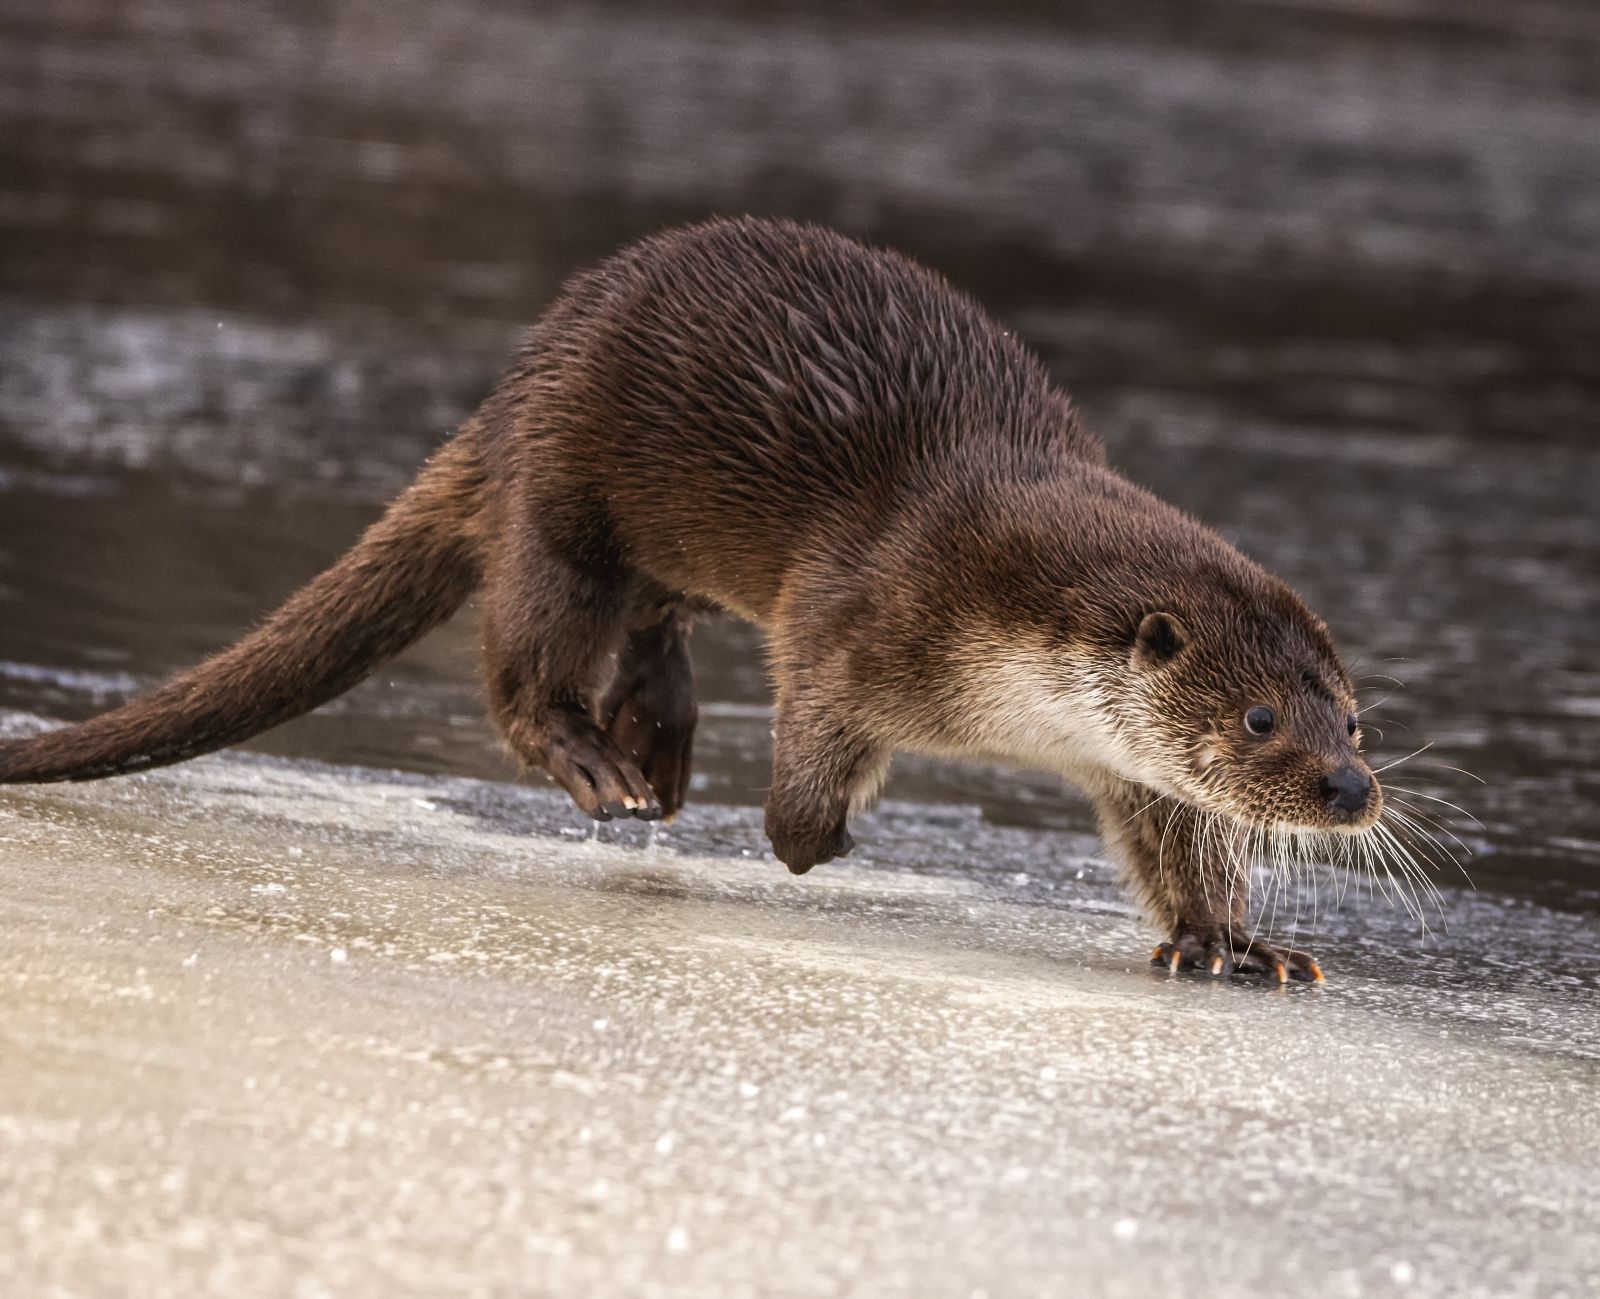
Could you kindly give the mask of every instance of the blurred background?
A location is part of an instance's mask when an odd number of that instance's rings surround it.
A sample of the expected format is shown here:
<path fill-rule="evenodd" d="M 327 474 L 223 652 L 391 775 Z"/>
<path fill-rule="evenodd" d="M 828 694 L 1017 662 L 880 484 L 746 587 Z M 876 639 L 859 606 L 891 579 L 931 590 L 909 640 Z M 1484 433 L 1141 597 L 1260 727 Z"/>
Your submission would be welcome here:
<path fill-rule="evenodd" d="M 62 719 L 90 715 L 223 645 L 343 550 L 477 400 L 567 275 L 638 236 L 675 222 L 746 211 L 808 218 L 914 253 L 969 290 L 1039 350 L 1128 473 L 1207 521 L 1294 585 L 1325 615 L 1360 677 L 1385 761 L 1431 743 L 1394 781 L 1434 799 L 1441 824 L 1476 853 L 1468 868 L 1481 889 L 1600 913 L 1600 76 L 1600 10 L 1589 0 L 1159 0 L 1148 3 L 695 3 L 654 6 L 386 0 L 230 5 L 160 0 L 0 0 L 0 706 Z M 257 742 L 282 755 L 506 779 L 511 772 L 480 706 L 470 612 L 342 700 Z M 713 622 L 695 636 L 703 703 L 695 796 L 704 803 L 759 804 L 767 778 L 770 708 L 756 635 Z M 970 806 L 1009 825 L 1089 828 L 1088 808 L 1044 775 L 902 758 L 889 797 Z"/>

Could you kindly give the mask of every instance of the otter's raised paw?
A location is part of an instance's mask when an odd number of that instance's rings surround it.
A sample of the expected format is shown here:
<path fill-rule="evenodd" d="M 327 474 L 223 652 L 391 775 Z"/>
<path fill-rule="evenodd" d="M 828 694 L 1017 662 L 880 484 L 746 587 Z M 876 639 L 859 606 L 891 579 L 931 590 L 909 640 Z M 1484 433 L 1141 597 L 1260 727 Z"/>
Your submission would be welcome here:
<path fill-rule="evenodd" d="M 637 766 L 659 802 L 661 819 L 671 823 L 683 805 L 689 787 L 691 748 L 697 717 L 692 674 L 680 641 L 674 639 L 671 652 L 660 651 L 633 666 L 632 672 L 618 673 L 598 711 L 599 724 L 622 753 Z M 629 653 L 640 655 L 636 641 Z"/>
<path fill-rule="evenodd" d="M 1240 936 L 1218 927 L 1179 927 L 1172 939 L 1153 949 L 1152 964 L 1166 966 L 1173 974 L 1183 970 L 1204 970 L 1215 976 L 1231 974 L 1265 974 L 1282 984 L 1291 981 L 1324 983 L 1323 971 L 1308 953 L 1270 946 L 1262 941 Z"/>
<path fill-rule="evenodd" d="M 662 818 L 662 805 L 639 768 L 624 756 L 613 741 L 585 719 L 551 731 L 543 746 L 542 763 L 551 776 L 567 791 L 582 812 L 599 822 L 627 816 L 650 822 Z"/>

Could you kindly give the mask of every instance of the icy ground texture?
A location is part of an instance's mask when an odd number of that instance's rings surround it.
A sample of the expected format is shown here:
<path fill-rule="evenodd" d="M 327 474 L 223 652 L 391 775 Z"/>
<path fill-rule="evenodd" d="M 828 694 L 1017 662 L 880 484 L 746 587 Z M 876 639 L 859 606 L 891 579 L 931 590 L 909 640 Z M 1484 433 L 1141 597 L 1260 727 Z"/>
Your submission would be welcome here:
<path fill-rule="evenodd" d="M 1165 977 L 1143 963 L 1151 937 L 1084 840 L 995 829 L 958 810 L 889 809 L 860 828 L 861 857 L 794 881 L 764 851 L 754 812 L 694 809 L 648 849 L 636 833 L 592 841 L 549 792 L 229 756 L 101 785 L 0 792 L 0 1294 L 901 1296 L 1244 1294 L 1589 1295 L 1600 1270 L 1592 1175 L 1600 1148 L 1600 944 L 1589 920 L 1450 891 L 1452 932 L 1421 947 L 1409 920 L 1371 902 L 1320 918 L 1326 989 Z"/>

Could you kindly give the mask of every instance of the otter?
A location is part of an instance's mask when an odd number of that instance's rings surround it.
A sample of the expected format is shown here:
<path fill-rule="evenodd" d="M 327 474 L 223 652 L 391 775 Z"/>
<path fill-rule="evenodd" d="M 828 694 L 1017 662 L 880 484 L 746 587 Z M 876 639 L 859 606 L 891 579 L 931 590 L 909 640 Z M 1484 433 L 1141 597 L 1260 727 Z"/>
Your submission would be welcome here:
<path fill-rule="evenodd" d="M 1122 477 L 1033 353 L 942 277 L 905 257 L 805 224 L 747 218 L 681 228 L 646 239 L 568 281 L 498 385 L 351 551 L 236 644 L 144 696 L 84 723 L 0 744 L 0 783 L 90 780 L 174 763 L 236 743 L 333 699 L 481 591 L 483 666 L 490 709 L 512 755 L 553 778 L 589 817 L 672 818 L 685 802 L 697 711 L 688 640 L 697 613 L 726 610 L 765 629 L 776 693 L 772 780 L 763 823 L 776 856 L 798 875 L 851 850 L 848 816 L 874 800 L 896 749 L 997 759 L 1060 773 L 1093 799 L 1106 843 L 1165 936 L 1151 959 L 1181 969 L 1321 981 L 1312 957 L 1262 941 L 1248 927 L 1250 853 L 1285 836 L 1358 835 L 1378 822 L 1384 797 L 1363 752 L 1353 687 L 1324 624 L 1291 590 L 1194 519 Z"/>

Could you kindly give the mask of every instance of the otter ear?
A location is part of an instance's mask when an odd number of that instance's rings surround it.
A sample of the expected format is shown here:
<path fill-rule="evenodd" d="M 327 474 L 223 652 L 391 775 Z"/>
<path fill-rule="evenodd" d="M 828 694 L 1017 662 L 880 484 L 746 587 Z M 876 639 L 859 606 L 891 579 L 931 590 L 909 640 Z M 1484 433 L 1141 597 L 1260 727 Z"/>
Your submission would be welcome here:
<path fill-rule="evenodd" d="M 1136 634 L 1131 659 L 1136 667 L 1147 669 L 1163 666 L 1175 659 L 1188 642 L 1188 631 L 1175 615 L 1165 612 L 1153 612 L 1143 617 Z"/>

